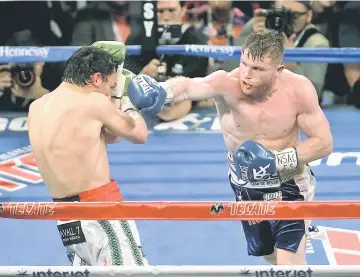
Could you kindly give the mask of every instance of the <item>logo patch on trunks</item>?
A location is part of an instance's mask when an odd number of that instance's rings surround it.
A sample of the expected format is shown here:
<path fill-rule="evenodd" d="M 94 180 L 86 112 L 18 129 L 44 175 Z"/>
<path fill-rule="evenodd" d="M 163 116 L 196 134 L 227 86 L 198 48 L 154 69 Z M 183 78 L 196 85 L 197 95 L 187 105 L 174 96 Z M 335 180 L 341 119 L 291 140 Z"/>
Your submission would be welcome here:
<path fill-rule="evenodd" d="M 281 201 L 282 199 L 282 191 L 276 191 L 278 192 L 271 193 L 267 193 L 263 195 L 263 199 L 266 201 Z"/>
<path fill-rule="evenodd" d="M 57 226 L 64 246 L 67 246 L 80 243 L 86 242 L 86 240 L 84 234 L 82 230 L 81 223 L 80 221 L 74 221 L 76 222 L 65 223 L 67 224 L 62 224 Z"/>

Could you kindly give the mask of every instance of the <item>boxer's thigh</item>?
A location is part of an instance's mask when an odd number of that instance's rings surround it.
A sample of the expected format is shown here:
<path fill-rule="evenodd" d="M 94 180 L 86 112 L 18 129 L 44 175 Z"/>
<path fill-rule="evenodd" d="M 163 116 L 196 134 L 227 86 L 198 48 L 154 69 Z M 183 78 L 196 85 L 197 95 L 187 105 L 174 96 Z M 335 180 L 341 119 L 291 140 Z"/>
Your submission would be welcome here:
<path fill-rule="evenodd" d="M 79 263 L 76 260 L 82 260 L 86 263 L 90 265 L 94 265 L 95 259 L 103 246 L 103 242 L 106 238 L 101 226 L 98 221 L 92 220 L 85 220 L 81 221 L 58 221 L 58 228 L 63 244 L 67 249 L 69 259 L 73 259 L 73 264 Z M 72 258 L 69 256 L 70 254 Z"/>
<path fill-rule="evenodd" d="M 277 260 L 283 263 L 288 263 L 305 264 L 306 234 L 311 221 L 301 220 L 289 220 L 287 221 L 270 221 L 270 225 L 275 242 L 275 246 L 277 254 Z M 282 201 L 313 201 L 316 185 L 316 180 L 311 170 L 308 168 L 301 174 L 295 177 L 294 179 L 284 183 L 281 188 L 281 193 Z"/>
<path fill-rule="evenodd" d="M 282 249 L 296 253 L 299 248 L 301 242 L 306 232 L 305 225 L 305 220 L 289 220 L 287 221 L 270 221 L 270 228 L 273 235 L 275 242 L 275 248 Z"/>
<path fill-rule="evenodd" d="M 81 259 L 86 261 L 93 266 L 122 266 L 142 265 L 146 264 L 140 245 L 139 235 L 135 225 L 133 222 L 114 220 L 85 220 L 81 222 L 81 231 L 84 234 L 85 242 L 69 245 L 69 249 L 75 253 Z"/>
<path fill-rule="evenodd" d="M 285 231 L 279 234 L 275 235 L 276 239 L 276 244 L 275 244 L 277 260 L 277 265 L 302 265 L 306 264 L 306 236 L 305 232 L 295 230 L 295 228 L 289 228 L 289 226 L 285 226 Z"/>
<path fill-rule="evenodd" d="M 314 201 L 315 196 L 316 184 L 316 178 L 310 167 L 307 167 L 305 171 L 301 174 L 297 176 L 292 180 L 282 185 L 283 201 Z M 309 228 L 311 224 L 311 220 L 304 220 L 306 233 L 307 233 Z"/>
<path fill-rule="evenodd" d="M 248 255 L 256 256 L 260 256 L 271 255 L 274 251 L 275 241 L 273 237 L 270 225 L 268 221 L 263 221 L 259 222 L 255 221 L 242 221 L 242 225 L 246 240 L 247 244 Z"/>
<path fill-rule="evenodd" d="M 254 256 L 263 256 L 272 254 L 274 251 L 274 247 L 275 241 L 273 237 L 269 222 L 267 221 L 242 221 L 242 225 L 245 236 L 247 242 L 248 254 Z M 259 190 L 246 188 L 239 189 L 238 199 L 243 199 L 240 201 L 258 201 L 263 200 L 264 192 Z"/>

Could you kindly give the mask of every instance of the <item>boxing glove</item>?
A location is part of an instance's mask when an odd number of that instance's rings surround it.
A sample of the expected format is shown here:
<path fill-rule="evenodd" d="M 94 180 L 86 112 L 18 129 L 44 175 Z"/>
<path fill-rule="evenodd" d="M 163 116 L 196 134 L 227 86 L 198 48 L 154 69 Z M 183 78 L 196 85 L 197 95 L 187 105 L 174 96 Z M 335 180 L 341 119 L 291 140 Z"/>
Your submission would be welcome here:
<path fill-rule="evenodd" d="M 126 49 L 125 44 L 120 42 L 114 41 L 98 41 L 94 43 L 91 46 L 99 48 L 109 53 L 114 59 L 119 61 L 119 65 L 122 65 L 124 62 L 126 53 Z"/>
<path fill-rule="evenodd" d="M 131 101 L 135 107 L 141 110 L 142 114 L 146 114 L 150 116 L 154 116 L 161 111 L 165 104 L 171 102 L 173 98 L 173 94 L 172 90 L 168 84 L 164 82 L 159 83 L 154 79 L 146 75 L 139 75 L 132 79 L 128 87 L 128 95 Z"/>
<path fill-rule="evenodd" d="M 251 182 L 256 182 L 268 179 L 272 175 L 282 172 L 296 170 L 298 166 L 298 160 L 296 150 L 293 148 L 288 148 L 281 151 L 277 151 L 273 152 L 267 149 L 261 144 L 252 140 L 244 141 L 234 154 L 233 158 L 236 169 L 236 174 L 243 179 L 247 179 Z"/>
<path fill-rule="evenodd" d="M 121 110 L 125 112 L 128 110 L 134 110 L 139 112 L 140 114 L 140 111 L 134 107 L 134 106 L 131 102 L 128 96 L 128 88 L 129 84 L 131 81 L 136 75 L 132 72 L 126 69 L 121 68 L 123 69 L 117 71 L 117 85 L 112 91 L 112 97 L 115 98 L 120 99 L 121 106 Z"/>
<path fill-rule="evenodd" d="M 132 72 L 126 69 L 124 69 L 122 65 L 120 65 L 118 66 L 117 75 L 117 85 L 112 91 L 112 97 L 120 99 L 123 95 L 128 96 L 128 87 L 131 81 L 136 75 Z"/>

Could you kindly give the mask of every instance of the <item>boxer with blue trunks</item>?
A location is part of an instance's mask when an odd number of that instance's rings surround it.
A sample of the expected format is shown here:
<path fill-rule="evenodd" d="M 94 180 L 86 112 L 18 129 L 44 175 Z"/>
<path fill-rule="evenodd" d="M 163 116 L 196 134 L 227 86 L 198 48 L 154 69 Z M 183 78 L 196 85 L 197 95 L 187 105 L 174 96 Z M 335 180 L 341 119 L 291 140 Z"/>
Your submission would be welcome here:
<path fill-rule="evenodd" d="M 279 174 L 269 175 L 261 180 L 250 182 L 246 174 L 242 174 L 241 170 L 246 170 L 243 161 L 239 161 L 239 154 L 235 157 L 230 152 L 227 157 L 229 168 L 229 181 L 234 192 L 237 201 L 313 201 L 316 184 L 315 176 L 308 165 L 288 175 L 280 177 Z M 263 256 L 270 255 L 274 252 L 274 248 L 283 249 L 296 252 L 303 238 L 305 233 L 307 233 L 310 221 L 298 220 L 283 221 L 277 220 L 271 220 L 269 221 L 242 221 L 242 224 L 248 247 L 248 254 L 255 256 Z M 248 142 L 248 144 L 257 145 L 252 142 Z M 240 169 L 237 173 L 236 167 Z"/>
<path fill-rule="evenodd" d="M 177 77 L 169 79 L 165 82 L 158 83 L 148 76 L 140 75 L 133 79 L 129 87 L 129 97 L 134 106 L 141 110 L 143 114 L 161 111 L 166 102 L 175 102 L 187 99 L 196 101 L 210 98 L 214 100 L 225 144 L 228 150 L 229 180 L 238 201 L 262 200 L 267 201 L 294 201 L 298 200 L 309 201 L 313 199 L 316 181 L 308 165 L 312 161 L 322 158 L 330 154 L 333 148 L 333 140 L 327 119 L 319 105 L 316 91 L 312 83 L 305 77 L 294 73 L 284 68 L 283 62 L 284 50 L 283 37 L 276 31 L 267 29 L 250 35 L 243 46 L 239 67 L 230 72 L 219 70 L 203 78 L 193 78 Z M 260 222 L 242 222 L 248 246 L 248 255 L 263 256 L 269 261 L 276 264 L 291 265 L 306 264 L 306 231 L 308 223 L 302 220 L 284 221 L 269 220 Z M 307 137 L 301 142 L 301 131 Z"/>

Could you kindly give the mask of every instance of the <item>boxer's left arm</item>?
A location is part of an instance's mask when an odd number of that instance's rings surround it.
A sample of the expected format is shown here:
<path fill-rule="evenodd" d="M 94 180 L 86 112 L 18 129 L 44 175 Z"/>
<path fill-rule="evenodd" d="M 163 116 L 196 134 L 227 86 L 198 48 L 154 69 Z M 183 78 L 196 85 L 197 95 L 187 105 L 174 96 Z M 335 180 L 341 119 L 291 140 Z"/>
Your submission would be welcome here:
<path fill-rule="evenodd" d="M 123 94 L 124 90 L 125 77 L 123 74 L 123 64 L 122 64 L 118 66 L 117 73 L 117 85 L 116 87 L 112 89 L 112 94 L 111 101 L 115 107 L 117 109 L 121 109 L 121 100 L 120 100 Z M 107 144 L 111 144 L 116 143 L 120 141 L 122 137 L 120 136 L 116 136 L 105 127 L 103 127 L 102 134 L 104 135 L 105 141 Z"/>
<path fill-rule="evenodd" d="M 312 83 L 306 78 L 302 77 L 302 83 L 297 87 L 301 88 L 296 92 L 296 98 L 298 110 L 297 123 L 301 130 L 308 138 L 296 147 L 299 165 L 302 165 L 327 156 L 332 153 L 333 147 L 333 140 L 328 121 L 319 104 L 317 93 Z"/>
<path fill-rule="evenodd" d="M 121 103 L 121 109 L 116 109 L 112 103 L 108 98 L 103 95 L 98 93 L 93 93 L 92 109 L 94 114 L 97 120 L 99 120 L 103 125 L 103 130 L 106 130 L 106 132 L 110 132 L 113 137 L 119 137 L 124 138 L 133 143 L 138 144 L 144 144 L 147 140 L 148 135 L 148 131 L 147 126 L 143 118 L 140 113 L 127 107 L 123 107 Z"/>
<path fill-rule="evenodd" d="M 106 144 L 111 144 L 116 143 L 120 141 L 122 137 L 120 136 L 116 136 L 110 132 L 107 128 L 104 127 L 102 132 L 104 136 Z M 120 99 L 116 98 L 111 98 L 111 102 L 112 102 L 116 109 L 120 109 L 121 108 L 120 103 Z"/>

